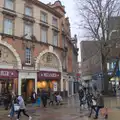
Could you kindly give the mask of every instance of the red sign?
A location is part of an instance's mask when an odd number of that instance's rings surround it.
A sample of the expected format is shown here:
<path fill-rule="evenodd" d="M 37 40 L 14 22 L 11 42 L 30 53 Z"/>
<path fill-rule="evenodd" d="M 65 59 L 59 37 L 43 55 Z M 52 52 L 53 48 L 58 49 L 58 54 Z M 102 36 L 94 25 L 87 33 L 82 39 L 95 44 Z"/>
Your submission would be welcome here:
<path fill-rule="evenodd" d="M 18 71 L 17 70 L 5 69 L 0 69 L 0 78 L 18 78 Z"/>
<path fill-rule="evenodd" d="M 45 79 L 52 80 L 61 79 L 61 73 L 59 72 L 54 72 L 44 71 L 40 71 L 38 74 L 38 79 L 42 80 Z"/>

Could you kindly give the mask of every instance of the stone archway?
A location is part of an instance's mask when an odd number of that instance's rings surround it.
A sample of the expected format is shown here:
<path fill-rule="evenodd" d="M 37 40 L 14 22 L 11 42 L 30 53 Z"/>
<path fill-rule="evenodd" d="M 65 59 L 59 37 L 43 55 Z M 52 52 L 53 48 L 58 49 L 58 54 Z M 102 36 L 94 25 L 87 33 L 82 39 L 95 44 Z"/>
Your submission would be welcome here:
<path fill-rule="evenodd" d="M 56 52 L 54 52 L 50 50 L 46 49 L 48 50 L 45 50 L 39 54 L 39 55 L 36 60 L 35 69 L 36 70 L 38 70 L 39 66 L 39 63 L 41 58 L 44 54 L 49 53 L 54 54 L 56 56 L 59 63 L 59 72 L 62 72 L 62 64 L 60 59 Z"/>
<path fill-rule="evenodd" d="M 1 39 L 1 35 L 0 38 L 0 45 L 2 45 L 6 47 L 12 52 L 15 57 L 17 61 L 17 69 L 21 69 L 22 65 L 21 64 L 21 60 L 19 55 L 16 50 L 12 47 L 13 46 L 9 44 L 5 41 L 2 41 Z"/>

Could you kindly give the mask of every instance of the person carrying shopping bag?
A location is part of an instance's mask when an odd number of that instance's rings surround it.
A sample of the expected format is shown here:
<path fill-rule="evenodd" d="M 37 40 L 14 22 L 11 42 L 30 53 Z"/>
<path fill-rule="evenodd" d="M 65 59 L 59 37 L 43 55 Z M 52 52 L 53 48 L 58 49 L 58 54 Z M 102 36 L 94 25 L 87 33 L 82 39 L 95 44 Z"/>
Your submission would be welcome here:
<path fill-rule="evenodd" d="M 91 116 L 93 112 L 93 109 L 96 113 L 96 103 L 97 105 L 96 100 L 94 96 L 92 96 L 90 108 L 91 108 L 90 111 L 89 117 L 91 117 Z"/>
<path fill-rule="evenodd" d="M 102 92 L 103 94 L 103 91 L 97 94 L 97 105 L 95 106 L 97 106 L 96 110 L 96 114 L 94 119 L 98 119 L 99 111 L 104 108 L 104 100 Z M 105 114 L 105 119 L 109 118 L 108 117 L 107 111 Z"/>
<path fill-rule="evenodd" d="M 26 109 L 24 101 L 22 97 L 23 96 L 18 96 L 18 98 L 17 98 L 20 108 L 18 112 L 17 120 L 19 120 L 20 116 L 20 113 L 23 112 L 23 114 L 29 118 L 29 120 L 31 120 L 33 118 L 26 113 Z"/>

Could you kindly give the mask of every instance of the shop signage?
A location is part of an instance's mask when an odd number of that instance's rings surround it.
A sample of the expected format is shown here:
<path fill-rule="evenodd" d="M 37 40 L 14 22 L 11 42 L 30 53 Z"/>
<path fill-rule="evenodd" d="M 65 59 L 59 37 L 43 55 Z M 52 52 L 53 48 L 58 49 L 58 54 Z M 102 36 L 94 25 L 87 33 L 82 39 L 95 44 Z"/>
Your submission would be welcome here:
<path fill-rule="evenodd" d="M 40 71 L 38 74 L 38 78 L 41 79 L 56 79 L 54 80 L 58 79 L 61 79 L 61 73 L 59 72 L 54 72 L 44 71 Z"/>
<path fill-rule="evenodd" d="M 0 69 L 0 78 L 17 78 L 18 77 L 18 73 L 17 70 L 11 70 L 7 69 L 9 70 L 5 69 Z"/>

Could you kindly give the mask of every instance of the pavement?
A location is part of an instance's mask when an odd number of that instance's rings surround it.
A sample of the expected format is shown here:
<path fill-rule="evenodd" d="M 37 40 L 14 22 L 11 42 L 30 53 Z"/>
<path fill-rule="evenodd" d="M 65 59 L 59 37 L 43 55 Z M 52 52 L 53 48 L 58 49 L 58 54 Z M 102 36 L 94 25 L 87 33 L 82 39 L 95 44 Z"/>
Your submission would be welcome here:
<path fill-rule="evenodd" d="M 88 118 L 88 113 L 89 113 L 87 109 L 86 109 L 84 105 L 84 107 L 80 109 L 79 104 L 78 96 L 73 96 L 75 97 L 72 97 L 67 100 L 65 100 L 64 105 L 58 106 L 47 106 L 47 108 L 43 108 L 42 106 L 40 107 L 31 107 L 29 104 L 27 107 L 27 112 L 31 117 L 32 115 L 32 120 L 93 120 L 94 115 L 90 118 Z M 120 120 L 120 98 L 105 98 L 105 104 L 108 109 L 108 116 L 109 114 L 108 120 Z M 7 120 L 11 119 L 7 117 L 7 116 L 9 112 L 10 111 L 6 111 L 2 108 L 0 108 L 0 120 Z M 26 118 L 23 114 L 20 119 L 21 120 L 26 120 L 29 118 Z M 104 120 L 104 119 L 102 115 L 100 115 L 98 120 Z M 15 120 L 16 120 L 16 118 L 12 119 Z"/>

